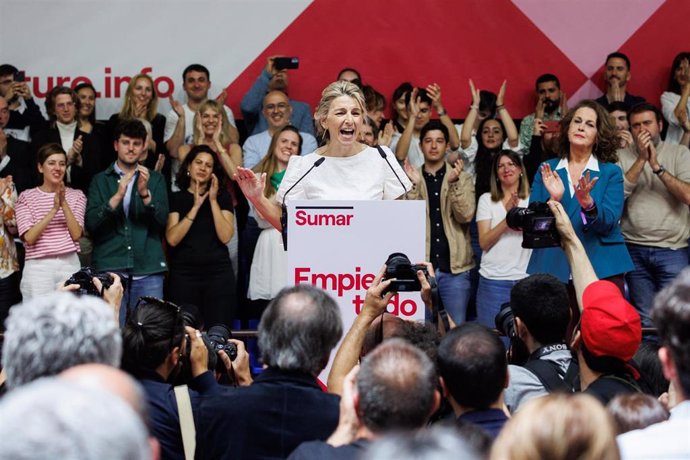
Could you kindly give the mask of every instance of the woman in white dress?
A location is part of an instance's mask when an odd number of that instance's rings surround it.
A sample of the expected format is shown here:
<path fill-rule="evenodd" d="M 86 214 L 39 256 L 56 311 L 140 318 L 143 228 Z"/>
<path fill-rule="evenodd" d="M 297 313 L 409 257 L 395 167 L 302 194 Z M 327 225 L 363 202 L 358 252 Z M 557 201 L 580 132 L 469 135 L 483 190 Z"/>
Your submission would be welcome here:
<path fill-rule="evenodd" d="M 291 199 L 336 200 L 366 200 L 397 199 L 411 188 L 411 183 L 398 164 L 393 153 L 386 147 L 381 147 L 388 158 L 384 159 L 376 148 L 370 147 L 358 141 L 366 113 L 364 99 L 359 87 L 347 81 L 337 81 L 325 88 L 314 117 L 316 122 L 322 129 L 326 143 L 311 154 L 303 156 L 291 156 L 284 178 L 274 198 L 267 197 L 264 193 L 267 176 L 265 172 L 257 176 L 252 170 L 239 167 L 236 178 L 238 184 L 247 198 L 264 218 L 277 229 L 281 229 L 281 202 Z M 314 169 L 285 196 L 285 194 L 317 161 L 321 161 L 319 167 Z"/>
<path fill-rule="evenodd" d="M 256 213 L 255 217 L 259 226 L 262 230 L 258 238 L 251 266 L 248 296 L 249 300 L 272 300 L 280 290 L 287 285 L 287 254 L 283 247 L 281 233 Z M 289 159 L 293 156 L 300 155 L 303 141 L 298 129 L 291 125 L 287 125 L 274 134 L 267 154 L 253 170 L 258 174 L 266 174 L 268 181 L 263 193 L 265 197 L 271 199 L 276 193 L 285 174 Z"/>

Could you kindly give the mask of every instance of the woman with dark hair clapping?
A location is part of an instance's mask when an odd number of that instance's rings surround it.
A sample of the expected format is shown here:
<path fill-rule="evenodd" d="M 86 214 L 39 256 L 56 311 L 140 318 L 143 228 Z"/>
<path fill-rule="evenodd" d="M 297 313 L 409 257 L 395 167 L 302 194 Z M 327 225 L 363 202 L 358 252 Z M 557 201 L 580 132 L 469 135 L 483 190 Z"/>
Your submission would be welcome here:
<path fill-rule="evenodd" d="M 561 202 L 585 248 L 598 277 L 614 282 L 623 291 L 623 274 L 633 269 L 632 261 L 626 248 L 620 226 L 624 198 L 622 169 L 616 164 L 616 152 L 618 144 L 613 123 L 608 113 L 597 102 L 586 100 L 579 103 L 567 113 L 561 121 L 560 150 L 561 157 L 544 162 L 534 181 L 530 202 L 553 200 Z M 564 252 L 559 248 L 533 249 L 527 273 L 551 273 L 565 283 L 569 283 L 570 271 Z"/>
<path fill-rule="evenodd" d="M 166 239 L 171 247 L 169 254 L 170 270 L 168 282 L 168 298 L 179 304 L 191 303 L 197 305 L 202 312 L 205 324 L 212 325 L 220 323 L 229 325 L 237 304 L 235 292 L 235 279 L 227 246 L 235 230 L 231 197 L 220 185 L 221 172 L 214 152 L 208 146 L 200 145 L 192 148 L 181 165 L 177 179 L 181 190 L 170 197 L 170 212 L 166 228 Z"/>

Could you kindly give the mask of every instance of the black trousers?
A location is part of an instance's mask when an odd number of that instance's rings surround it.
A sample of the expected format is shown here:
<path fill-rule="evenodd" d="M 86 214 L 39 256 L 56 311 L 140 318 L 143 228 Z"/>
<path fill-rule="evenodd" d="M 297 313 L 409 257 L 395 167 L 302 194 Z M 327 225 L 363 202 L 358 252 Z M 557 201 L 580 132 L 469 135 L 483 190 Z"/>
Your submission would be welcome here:
<path fill-rule="evenodd" d="M 189 304 L 194 305 L 198 308 L 202 316 L 201 320 L 207 329 L 215 324 L 224 324 L 230 327 L 232 319 L 234 319 L 238 303 L 234 273 L 229 262 L 226 266 L 212 267 L 171 267 L 168 279 L 168 292 L 167 299 L 182 307 Z"/>

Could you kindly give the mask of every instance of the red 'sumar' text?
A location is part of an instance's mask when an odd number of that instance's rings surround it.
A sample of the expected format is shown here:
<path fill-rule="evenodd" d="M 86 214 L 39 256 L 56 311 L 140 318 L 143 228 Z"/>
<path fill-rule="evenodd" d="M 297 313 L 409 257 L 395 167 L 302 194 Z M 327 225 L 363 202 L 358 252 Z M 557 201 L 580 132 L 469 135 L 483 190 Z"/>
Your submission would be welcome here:
<path fill-rule="evenodd" d="M 351 224 L 351 220 L 354 216 L 351 214 L 310 214 L 304 210 L 298 210 L 296 213 L 296 224 L 299 226 L 348 226 Z"/>

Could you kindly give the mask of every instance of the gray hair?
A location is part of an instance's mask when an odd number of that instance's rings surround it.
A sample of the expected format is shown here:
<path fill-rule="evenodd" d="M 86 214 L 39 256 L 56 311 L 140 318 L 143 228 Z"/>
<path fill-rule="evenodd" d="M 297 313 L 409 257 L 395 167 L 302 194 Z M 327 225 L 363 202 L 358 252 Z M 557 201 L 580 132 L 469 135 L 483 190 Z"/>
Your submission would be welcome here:
<path fill-rule="evenodd" d="M 354 99 L 360 107 L 362 111 L 362 115 L 366 116 L 366 106 L 364 96 L 360 88 L 356 85 L 347 81 L 336 81 L 327 86 L 322 92 L 322 96 L 320 101 L 315 110 L 314 118 L 318 129 L 322 128 L 320 123 L 328 116 L 328 112 L 333 101 L 337 98 L 343 96 L 348 96 Z M 329 131 L 325 130 L 326 137 Z"/>
<path fill-rule="evenodd" d="M 454 460 L 459 459 L 478 460 L 482 457 L 474 450 L 472 446 L 461 437 L 454 428 L 437 425 L 428 430 L 421 430 L 415 433 L 397 433 L 393 435 L 383 437 L 372 444 L 363 457 L 366 460 L 385 460 L 393 458 L 397 460 Z"/>
<path fill-rule="evenodd" d="M 342 335 L 342 322 L 339 308 L 335 301 L 324 291 L 309 285 L 301 284 L 300 285 L 283 289 L 270 304 L 262 316 L 258 329 L 258 344 L 261 351 L 264 364 L 287 371 L 300 371 L 316 375 L 324 368 L 330 354 Z"/>
<path fill-rule="evenodd" d="M 85 459 L 134 460 L 151 458 L 151 453 L 147 437 L 147 431 L 137 414 L 120 398 L 106 391 L 81 386 L 55 378 L 44 378 L 8 393 L 0 403 L 0 460 L 41 460 L 46 459 L 78 460 Z"/>
<path fill-rule="evenodd" d="M 12 389 L 41 377 L 54 375 L 75 365 L 89 363 L 99 363 L 119 367 L 122 354 L 122 341 L 112 308 L 101 299 L 90 296 L 78 297 L 68 293 L 55 293 L 45 296 L 37 297 L 11 308 L 7 321 L 4 346 L 2 356 L 7 376 L 7 385 Z"/>
<path fill-rule="evenodd" d="M 434 364 L 426 354 L 416 347 L 399 338 L 393 338 L 385 341 L 364 358 L 357 376 L 357 388 L 359 396 L 360 416 L 365 426 L 374 432 L 394 430 L 410 430 L 420 428 L 425 425 L 432 412 L 437 388 L 439 383 Z"/>

